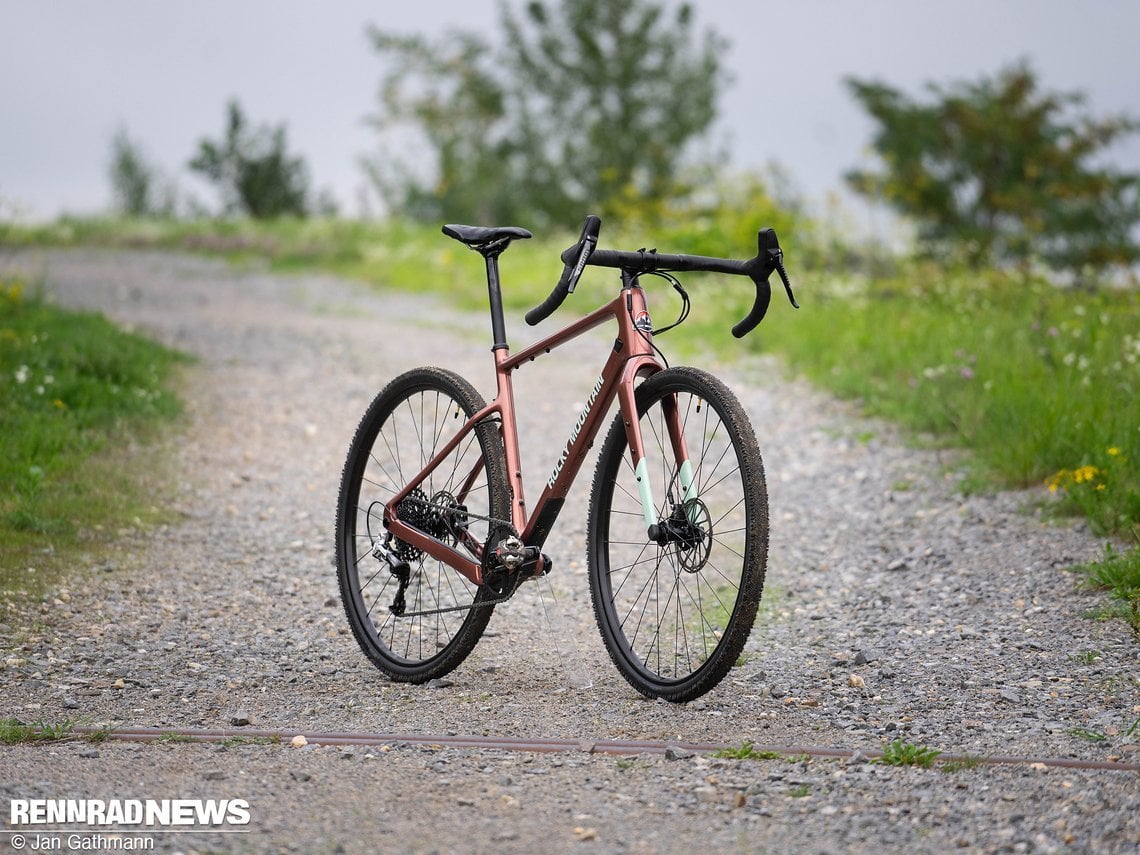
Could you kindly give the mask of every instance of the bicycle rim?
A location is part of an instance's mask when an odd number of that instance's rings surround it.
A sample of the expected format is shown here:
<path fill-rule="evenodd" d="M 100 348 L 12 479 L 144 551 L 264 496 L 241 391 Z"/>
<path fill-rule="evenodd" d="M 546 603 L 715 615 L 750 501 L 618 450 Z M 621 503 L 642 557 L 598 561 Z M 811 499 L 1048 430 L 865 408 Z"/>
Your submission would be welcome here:
<path fill-rule="evenodd" d="M 753 624 L 762 589 L 767 557 L 768 526 L 766 487 L 760 453 L 746 415 L 734 396 L 712 375 L 690 368 L 671 368 L 641 384 L 636 395 L 656 518 L 688 533 L 663 544 L 649 537 L 638 478 L 630 461 L 624 427 L 619 414 L 601 454 L 593 488 L 590 517 L 590 580 L 597 622 L 612 658 L 630 685 L 647 696 L 683 702 L 702 695 L 718 683 L 738 659 Z M 687 496 L 668 432 L 665 408 L 675 400 L 692 468 L 693 487 Z"/>

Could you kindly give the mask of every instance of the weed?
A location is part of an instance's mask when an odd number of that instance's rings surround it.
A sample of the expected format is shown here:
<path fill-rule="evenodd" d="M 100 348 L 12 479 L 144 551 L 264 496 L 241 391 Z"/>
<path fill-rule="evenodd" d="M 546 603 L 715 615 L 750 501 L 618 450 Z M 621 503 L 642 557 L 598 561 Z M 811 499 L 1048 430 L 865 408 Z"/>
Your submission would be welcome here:
<path fill-rule="evenodd" d="M 792 787 L 789 791 L 788 795 L 792 798 L 802 798 L 810 795 L 810 787 L 805 784 Z"/>
<path fill-rule="evenodd" d="M 94 744 L 100 744 L 110 739 L 111 734 L 111 730 L 109 726 L 104 726 L 88 732 L 84 734 L 83 739 L 88 742 Z"/>
<path fill-rule="evenodd" d="M 712 756 L 726 760 L 780 760 L 787 759 L 789 763 L 797 762 L 798 759 L 807 759 L 806 755 L 784 755 L 779 751 L 757 751 L 753 744 L 747 739 L 741 742 L 739 748 L 725 748 L 712 752 Z"/>
<path fill-rule="evenodd" d="M 1074 570 L 1085 577 L 1085 586 L 1110 592 L 1111 596 L 1122 604 L 1115 609 L 1109 609 L 1103 613 L 1114 617 L 1119 616 L 1127 620 L 1135 631 L 1140 632 L 1140 547 L 1122 553 L 1113 549 L 1112 545 L 1106 543 L 1103 560 L 1076 566 Z"/>
<path fill-rule="evenodd" d="M 193 736 L 176 731 L 165 731 L 154 738 L 153 742 L 163 744 L 172 744 L 191 743 L 196 741 Z"/>
<path fill-rule="evenodd" d="M 1066 732 L 1075 737 L 1092 742 L 1102 743 L 1108 741 L 1108 737 L 1100 732 L 1086 728 L 1080 727 L 1075 727 L 1070 729 Z"/>
<path fill-rule="evenodd" d="M 39 723 L 31 724 L 25 724 L 14 718 L 0 719 L 0 744 L 13 745 L 41 742 L 58 741 L 70 738 L 74 733 L 73 726 L 69 721 L 58 724 Z"/>
<path fill-rule="evenodd" d="M 1070 658 L 1079 663 L 1087 665 L 1090 665 L 1096 662 L 1101 656 L 1100 652 L 1095 650 L 1090 649 L 1077 654 L 1072 655 Z"/>
<path fill-rule="evenodd" d="M 917 766 L 923 768 L 930 768 L 936 759 L 942 752 L 922 746 L 906 743 L 901 740 L 896 740 L 886 745 L 881 757 L 874 761 L 883 765 L 900 766 Z"/>
<path fill-rule="evenodd" d="M 940 763 L 940 770 L 949 773 L 972 770 L 978 767 L 982 763 L 982 758 L 970 755 L 964 755 L 960 757 L 950 760 L 945 760 Z"/>
<path fill-rule="evenodd" d="M 972 450 L 969 467 L 974 485 L 1019 487 L 1045 485 L 1053 488 L 1051 505 L 1060 511 L 1083 514 L 1100 530 L 1127 534 L 1140 524 L 1140 390 L 1140 289 L 1107 289 L 1094 293 L 1061 289 L 1046 281 L 995 272 L 985 274 L 914 264 L 895 276 L 839 293 L 818 282 L 810 312 L 797 313 L 792 322 L 767 324 L 764 344 L 786 355 L 797 370 L 842 396 L 858 399 L 867 413 L 887 417 L 943 443 Z"/>

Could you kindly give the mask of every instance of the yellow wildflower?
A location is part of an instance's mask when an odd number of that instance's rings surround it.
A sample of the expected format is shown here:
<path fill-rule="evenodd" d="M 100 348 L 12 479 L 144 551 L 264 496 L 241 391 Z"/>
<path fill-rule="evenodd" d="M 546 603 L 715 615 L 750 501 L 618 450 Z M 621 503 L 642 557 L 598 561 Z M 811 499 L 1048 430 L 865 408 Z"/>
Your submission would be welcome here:
<path fill-rule="evenodd" d="M 1096 479 L 1099 474 L 1099 470 L 1094 466 L 1089 465 L 1081 467 L 1073 471 L 1072 475 L 1074 482 L 1078 484 L 1083 483 L 1090 482 Z"/>

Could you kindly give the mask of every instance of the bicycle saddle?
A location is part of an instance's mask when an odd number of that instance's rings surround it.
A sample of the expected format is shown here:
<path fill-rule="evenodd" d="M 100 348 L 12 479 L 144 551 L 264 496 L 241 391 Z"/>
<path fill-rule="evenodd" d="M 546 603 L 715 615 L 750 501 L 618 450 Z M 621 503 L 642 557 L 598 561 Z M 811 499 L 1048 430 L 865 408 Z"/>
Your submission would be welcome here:
<path fill-rule="evenodd" d="M 447 224 L 442 227 L 443 233 L 463 243 L 473 249 L 504 240 L 508 242 L 514 239 L 528 239 L 532 237 L 532 233 L 524 228 L 510 226 L 506 227 L 487 227 L 453 224 Z"/>

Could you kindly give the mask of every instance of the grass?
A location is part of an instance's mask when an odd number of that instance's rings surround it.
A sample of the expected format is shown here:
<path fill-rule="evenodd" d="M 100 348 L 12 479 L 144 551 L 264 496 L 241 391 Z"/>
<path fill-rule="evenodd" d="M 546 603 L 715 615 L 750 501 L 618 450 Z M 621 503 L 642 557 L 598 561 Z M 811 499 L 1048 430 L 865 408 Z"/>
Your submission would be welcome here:
<path fill-rule="evenodd" d="M 714 752 L 711 756 L 722 759 L 743 760 L 765 760 L 784 759 L 785 755 L 775 751 L 756 750 L 752 741 L 744 740 L 739 747 L 728 747 Z"/>
<path fill-rule="evenodd" d="M 0 745 L 14 745 L 53 741 L 58 741 L 70 738 L 73 734 L 73 727 L 71 723 L 49 724 L 44 723 L 26 724 L 14 718 L 0 719 Z"/>
<path fill-rule="evenodd" d="M 139 444 L 155 437 L 155 425 L 169 421 L 181 411 L 178 398 L 170 388 L 174 370 L 184 357 L 140 337 L 120 330 L 98 314 L 65 311 L 30 293 L 22 280 L 10 276 L 0 281 L 0 421 L 4 426 L 0 447 L 0 481 L 6 488 L 0 495 L 0 589 L 37 591 L 54 582 L 57 573 L 70 568 L 79 553 L 93 553 L 114 542 L 120 532 L 162 517 L 140 475 L 153 470 L 154 460 Z"/>
<path fill-rule="evenodd" d="M 942 752 L 922 746 L 895 740 L 885 746 L 882 756 L 873 761 L 880 764 L 894 766 L 917 766 L 921 768 L 930 768 Z"/>
<path fill-rule="evenodd" d="M 1119 617 L 1129 622 L 1135 632 L 1140 633 L 1140 549 L 1123 552 L 1116 551 L 1111 545 L 1106 545 L 1103 559 L 1098 562 L 1079 565 L 1073 569 L 1084 578 L 1084 584 L 1089 587 L 1110 592 L 1113 599 L 1118 601 L 1118 608 L 1106 611 L 1109 616 Z"/>
<path fill-rule="evenodd" d="M 812 309 L 766 329 L 765 345 L 786 353 L 793 365 L 820 384 L 859 402 L 869 414 L 890 418 L 940 443 L 971 449 L 974 461 L 972 473 L 979 484 L 1018 487 L 1046 484 L 1070 510 L 1084 514 L 1104 532 L 1128 532 L 1140 524 L 1140 290 L 1108 290 L 1092 293 L 1061 289 L 1036 279 L 1003 274 L 982 275 L 913 265 L 894 278 L 856 287 L 804 288 Z"/>
<path fill-rule="evenodd" d="M 806 754 L 787 754 L 772 750 L 757 750 L 752 742 L 748 740 L 743 740 L 740 746 L 724 748 L 712 753 L 710 756 L 721 759 L 742 760 L 783 760 L 789 763 L 800 763 L 809 762 L 811 758 Z"/>
<path fill-rule="evenodd" d="M 966 489 L 1045 487 L 1049 509 L 1059 514 L 1084 516 L 1098 533 L 1122 538 L 1132 548 L 1106 557 L 1103 571 L 1088 571 L 1124 605 L 1112 611 L 1138 627 L 1136 569 L 1140 564 L 1140 336 L 1140 289 L 1104 289 L 1094 292 L 1059 288 L 1039 278 L 1007 273 L 977 273 L 911 264 L 895 275 L 872 283 L 808 281 L 803 293 L 804 311 L 761 328 L 758 344 L 783 353 L 795 370 L 843 397 L 856 399 L 866 413 L 899 422 L 930 444 L 968 449 Z"/>
<path fill-rule="evenodd" d="M 1084 740 L 1097 743 L 1103 743 L 1108 741 L 1108 737 L 1101 732 L 1081 727 L 1075 727 L 1066 731 L 1071 735 Z"/>
<path fill-rule="evenodd" d="M 977 768 L 984 760 L 980 757 L 969 755 L 964 755 L 962 757 L 950 760 L 944 760 L 940 765 L 940 770 L 947 773 L 954 773 L 964 771 L 971 771 Z"/>

